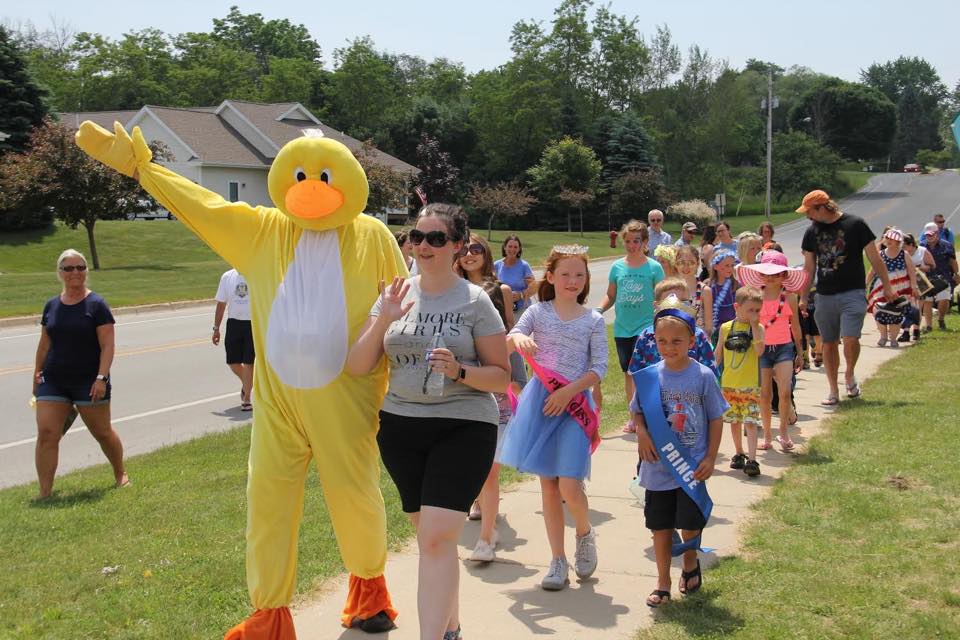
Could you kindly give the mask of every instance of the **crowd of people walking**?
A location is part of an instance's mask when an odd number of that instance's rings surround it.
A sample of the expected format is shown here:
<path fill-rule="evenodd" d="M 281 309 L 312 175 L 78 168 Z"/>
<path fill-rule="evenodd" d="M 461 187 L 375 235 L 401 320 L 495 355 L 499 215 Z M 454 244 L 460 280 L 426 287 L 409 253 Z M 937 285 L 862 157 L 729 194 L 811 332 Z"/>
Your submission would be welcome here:
<path fill-rule="evenodd" d="M 676 241 L 663 229 L 664 213 L 653 209 L 644 223 L 631 219 L 619 232 L 626 253 L 611 266 L 598 307 L 586 305 L 592 281 L 586 246 L 553 246 L 538 282 L 516 234 L 503 240 L 498 260 L 486 239 L 468 231 L 465 213 L 455 205 L 429 204 L 420 211 L 414 227 L 396 234 L 398 249 L 414 276 L 381 283 L 381 294 L 345 359 L 345 372 L 363 377 L 387 362 L 390 383 L 379 416 L 378 449 L 416 531 L 420 557 L 418 603 L 421 638 L 460 639 L 458 541 L 467 517 L 480 520 L 480 534 L 470 560 L 485 564 L 497 558 L 500 465 L 539 476 L 548 553 L 541 588 L 553 591 L 567 587 L 571 568 L 581 580 L 595 573 L 600 557 L 586 489 L 604 400 L 599 388 L 609 366 L 604 313 L 614 308 L 613 335 L 630 415 L 622 430 L 637 437 L 637 483 L 644 488 L 644 522 L 652 534 L 659 578 L 645 603 L 656 608 L 672 599 L 671 557 L 682 556 L 679 593 L 689 595 L 702 587 L 698 542 L 711 512 L 705 483 L 713 473 L 725 423 L 736 450 L 729 465 L 751 479 L 763 474 L 757 452 L 778 448 L 785 454 L 796 450 L 790 434 L 797 420 L 792 391 L 800 369 L 823 366 L 826 376 L 825 407 L 862 394 L 856 371 L 864 316 L 872 312 L 879 330 L 879 346 L 897 347 L 933 330 L 933 312 L 943 330 L 954 284 L 960 283 L 952 233 L 938 215 L 915 236 L 902 229 L 886 228 L 878 239 L 863 219 L 843 212 L 825 191 L 807 193 L 797 211 L 811 221 L 802 241 L 803 266 L 791 267 L 769 223 L 734 237 L 726 221 L 701 229 L 686 221 Z M 86 259 L 69 249 L 56 260 L 63 291 L 44 306 L 34 379 L 38 432 L 36 459 L 41 499 L 51 495 L 59 442 L 77 410 L 111 462 L 117 487 L 128 485 L 121 442 L 109 425 L 114 318 L 106 301 L 86 287 Z M 227 313 L 226 361 L 241 382 L 241 409 L 252 410 L 253 356 L 246 283 L 236 270 L 222 276 L 211 341 L 219 345 L 221 320 Z M 572 564 L 569 560 L 564 511 L 574 523 Z M 845 363 L 842 389 L 839 378 L 841 354 Z"/>

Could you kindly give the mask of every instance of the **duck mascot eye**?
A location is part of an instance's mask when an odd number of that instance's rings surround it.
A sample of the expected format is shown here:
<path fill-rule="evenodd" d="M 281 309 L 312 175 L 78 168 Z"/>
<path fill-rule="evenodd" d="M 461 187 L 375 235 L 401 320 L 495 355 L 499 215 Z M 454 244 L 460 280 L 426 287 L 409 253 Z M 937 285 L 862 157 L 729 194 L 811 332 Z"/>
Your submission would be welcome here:
<path fill-rule="evenodd" d="M 349 345 L 357 336 L 377 298 L 379 282 L 408 274 L 394 237 L 380 221 L 362 214 L 369 191 L 364 171 L 346 146 L 327 138 L 302 137 L 287 143 L 278 153 L 267 177 L 273 208 L 230 201 L 151 161 L 152 156 L 138 127 L 130 135 L 116 122 L 112 133 L 91 122 L 84 122 L 75 136 L 78 145 L 93 158 L 133 178 L 210 247 L 247 278 L 251 293 L 251 316 L 258 359 L 254 376 L 255 409 L 249 461 L 246 568 L 248 587 L 255 613 L 227 633 L 227 640 L 291 639 L 296 637 L 289 608 L 295 585 L 297 543 L 306 474 L 311 461 L 315 461 L 343 560 L 351 575 L 349 591 L 341 622 L 371 632 L 388 631 L 396 617 L 383 574 L 387 551 L 385 510 L 379 487 L 379 461 L 376 440 L 378 413 L 386 388 L 385 361 L 367 376 L 352 376 L 343 369 Z"/>

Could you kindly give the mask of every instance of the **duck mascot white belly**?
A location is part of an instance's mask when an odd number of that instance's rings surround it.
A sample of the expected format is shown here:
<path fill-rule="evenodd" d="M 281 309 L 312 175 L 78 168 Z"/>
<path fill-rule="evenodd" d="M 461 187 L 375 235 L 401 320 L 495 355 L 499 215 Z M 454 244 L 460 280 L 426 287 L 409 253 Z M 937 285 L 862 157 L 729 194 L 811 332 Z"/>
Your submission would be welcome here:
<path fill-rule="evenodd" d="M 140 181 L 141 185 L 184 224 L 247 279 L 251 290 L 251 314 L 257 358 L 254 389 L 255 411 L 249 457 L 246 569 L 249 593 L 256 612 L 225 635 L 229 640 L 290 639 L 296 637 L 289 608 L 295 585 L 298 531 L 301 518 L 305 480 L 311 458 L 315 460 L 342 557 L 351 576 L 342 623 L 372 632 L 388 630 L 396 616 L 383 575 L 387 552 L 385 510 L 379 487 L 378 414 L 386 388 L 386 366 L 383 361 L 370 375 L 356 377 L 343 372 L 345 358 L 379 293 L 378 283 L 408 272 L 394 237 L 380 221 L 362 214 L 369 190 L 363 169 L 345 146 L 330 139 L 306 137 L 289 142 L 279 152 L 268 174 L 269 191 L 276 209 L 230 201 L 155 163 L 138 127 L 131 138 L 118 122 L 111 133 L 91 122 L 84 122 L 76 135 L 77 144 L 93 158 Z"/>

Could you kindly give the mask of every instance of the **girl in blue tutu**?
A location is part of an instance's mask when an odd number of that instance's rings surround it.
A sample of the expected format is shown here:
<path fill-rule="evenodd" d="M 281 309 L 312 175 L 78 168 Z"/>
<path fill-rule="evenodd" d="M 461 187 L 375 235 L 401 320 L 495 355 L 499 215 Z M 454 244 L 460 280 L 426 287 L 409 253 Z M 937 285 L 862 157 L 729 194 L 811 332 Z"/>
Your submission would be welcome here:
<path fill-rule="evenodd" d="M 527 309 L 507 338 L 527 360 L 536 374 L 520 395 L 515 413 L 508 425 L 498 462 L 540 476 L 544 519 L 552 556 L 548 571 L 540 585 L 546 590 L 562 590 L 568 583 L 569 566 L 564 550 L 564 501 L 576 525 L 575 573 L 582 580 L 592 575 L 597 565 L 595 533 L 588 519 L 588 502 L 581 483 L 590 474 L 590 457 L 599 442 L 597 409 L 589 392 L 591 387 L 600 384 L 607 368 L 607 342 L 604 321 L 600 314 L 583 306 L 589 292 L 589 275 L 586 246 L 561 246 L 553 248 L 546 262 L 544 278 L 538 288 L 538 303 Z"/>

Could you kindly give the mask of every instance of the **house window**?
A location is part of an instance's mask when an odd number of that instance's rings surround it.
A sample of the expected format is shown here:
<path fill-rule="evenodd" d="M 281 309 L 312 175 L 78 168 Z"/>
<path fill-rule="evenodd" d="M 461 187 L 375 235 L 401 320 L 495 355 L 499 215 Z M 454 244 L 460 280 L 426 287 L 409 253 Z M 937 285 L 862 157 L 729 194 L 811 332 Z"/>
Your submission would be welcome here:
<path fill-rule="evenodd" d="M 237 202 L 239 199 L 239 182 L 229 182 L 229 202 Z"/>

